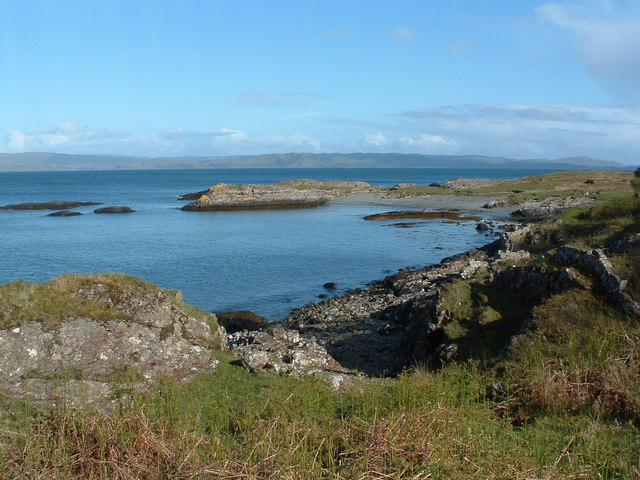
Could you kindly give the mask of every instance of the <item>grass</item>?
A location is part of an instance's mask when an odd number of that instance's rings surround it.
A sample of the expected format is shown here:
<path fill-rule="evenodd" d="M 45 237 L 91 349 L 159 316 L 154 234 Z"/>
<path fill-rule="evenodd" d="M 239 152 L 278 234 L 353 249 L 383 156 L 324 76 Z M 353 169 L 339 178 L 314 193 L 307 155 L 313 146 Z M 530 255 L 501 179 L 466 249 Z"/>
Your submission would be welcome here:
<path fill-rule="evenodd" d="M 505 288 L 495 288 L 487 274 L 441 285 L 441 309 L 447 312 L 446 333 L 460 346 L 460 361 L 439 371 L 411 370 L 394 379 L 369 379 L 335 391 L 319 380 L 249 373 L 235 366 L 233 356 L 219 352 L 219 372 L 201 375 L 185 387 L 166 379 L 157 383 L 153 391 L 132 396 L 129 405 L 110 415 L 88 409 L 74 409 L 65 406 L 41 407 L 4 399 L 0 407 L 0 478 L 51 479 L 198 479 L 221 478 L 252 479 L 605 479 L 640 479 L 640 320 L 627 316 L 605 298 L 596 283 L 582 274 L 583 289 L 573 289 L 560 294 L 532 296 L 525 301 Z M 616 202 L 566 213 L 559 219 L 534 226 L 539 232 L 565 231 L 564 242 L 603 249 L 614 239 L 638 233 L 636 202 Z M 71 277 L 50 285 L 10 284 L 0 289 L 2 311 L 24 300 L 35 317 L 46 317 L 50 301 L 63 302 L 56 308 L 61 312 L 69 300 L 49 298 L 78 285 L 82 278 Z M 631 285 L 638 285 L 638 246 L 629 244 L 609 254 L 612 261 Z M 117 276 L 104 278 L 125 293 L 146 288 L 147 283 Z M 549 243 L 530 262 L 555 267 L 548 259 L 558 245 Z"/>
<path fill-rule="evenodd" d="M 168 382 L 159 384 L 153 395 L 136 398 L 131 406 L 111 416 L 97 412 L 77 411 L 61 407 L 52 411 L 25 407 L 2 425 L 0 452 L 6 460 L 0 465 L 1 478 L 102 478 L 107 479 L 160 478 L 292 478 L 470 478 L 627 478 L 637 470 L 637 430 L 630 424 L 592 418 L 587 415 L 555 413 L 540 416 L 522 426 L 513 426 L 510 416 L 500 415 L 500 405 L 485 396 L 486 385 L 493 380 L 473 364 L 463 364 L 439 373 L 419 372 L 402 376 L 396 381 L 376 382 L 336 392 L 313 380 L 250 374 L 230 367 L 217 374 L 204 375 L 184 390 Z"/>
<path fill-rule="evenodd" d="M 206 321 L 214 330 L 218 326 L 214 316 L 183 302 L 180 292 L 173 290 L 162 290 L 152 283 L 133 277 L 117 273 L 105 273 L 93 275 L 85 275 L 67 274 L 56 277 L 42 284 L 33 283 L 17 280 L 0 286 L 0 329 L 9 329 L 27 321 L 39 321 L 47 328 L 52 328 L 69 318 L 90 318 L 104 322 L 120 319 L 130 320 L 134 317 L 123 306 L 131 303 L 127 301 L 143 296 L 146 300 L 156 298 L 160 299 L 164 296 L 191 316 Z"/>
<path fill-rule="evenodd" d="M 633 173 L 627 172 L 597 170 L 599 171 L 575 171 L 559 172 L 510 180 L 501 180 L 492 185 L 466 189 L 450 189 L 439 187 L 421 186 L 393 189 L 390 193 L 399 196 L 432 195 L 479 195 L 504 196 L 512 200 L 514 205 L 528 200 L 544 200 L 548 198 L 587 197 L 602 201 L 618 198 L 628 197 L 632 190 Z"/>

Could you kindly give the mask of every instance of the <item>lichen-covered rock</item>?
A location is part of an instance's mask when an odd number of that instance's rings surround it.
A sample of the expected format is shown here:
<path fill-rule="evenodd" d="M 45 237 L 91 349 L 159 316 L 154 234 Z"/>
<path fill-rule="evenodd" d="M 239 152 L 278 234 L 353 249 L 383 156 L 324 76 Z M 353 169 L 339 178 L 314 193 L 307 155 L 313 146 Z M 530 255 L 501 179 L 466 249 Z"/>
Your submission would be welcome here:
<path fill-rule="evenodd" d="M 213 316 L 207 321 L 190 315 L 177 294 L 163 291 L 148 283 L 120 275 L 97 276 L 75 276 L 66 280 L 55 279 L 40 286 L 24 283 L 24 288 L 33 294 L 30 298 L 20 295 L 15 285 L 9 284 L 0 289 L 1 328 L 0 333 L 0 393 L 11 397 L 51 402 L 61 399 L 68 402 L 85 403 L 106 406 L 114 393 L 113 382 L 125 381 L 133 390 L 144 390 L 153 379 L 167 377 L 188 382 L 196 373 L 216 370 L 217 362 L 212 353 L 224 344 L 225 331 L 218 327 Z"/>
<path fill-rule="evenodd" d="M 313 338 L 301 336 L 299 331 L 285 328 L 278 326 L 274 326 L 261 331 L 244 331 L 230 334 L 228 344 L 230 350 L 241 357 L 241 363 L 247 370 L 255 372 L 265 369 L 284 374 L 297 375 L 306 375 L 326 371 L 348 373 Z"/>

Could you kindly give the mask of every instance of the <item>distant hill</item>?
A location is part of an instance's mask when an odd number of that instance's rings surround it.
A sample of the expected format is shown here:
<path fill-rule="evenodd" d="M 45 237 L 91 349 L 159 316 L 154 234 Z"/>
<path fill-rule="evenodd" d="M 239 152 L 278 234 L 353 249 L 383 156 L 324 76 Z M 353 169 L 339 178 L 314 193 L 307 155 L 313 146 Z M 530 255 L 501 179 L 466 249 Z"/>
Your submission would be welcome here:
<path fill-rule="evenodd" d="M 570 157 L 551 160 L 545 159 L 534 159 L 520 160 L 511 158 L 476 155 L 434 155 L 387 153 L 290 153 L 255 155 L 220 156 L 156 157 L 143 157 L 108 155 L 83 155 L 37 152 L 0 154 L 0 171 L 77 170 L 148 169 L 223 168 L 351 168 L 357 167 L 368 168 L 374 167 L 385 168 L 504 168 L 525 169 L 538 168 L 566 170 L 571 169 L 603 169 L 632 170 L 634 167 L 613 161 L 598 160 L 587 157 Z"/>

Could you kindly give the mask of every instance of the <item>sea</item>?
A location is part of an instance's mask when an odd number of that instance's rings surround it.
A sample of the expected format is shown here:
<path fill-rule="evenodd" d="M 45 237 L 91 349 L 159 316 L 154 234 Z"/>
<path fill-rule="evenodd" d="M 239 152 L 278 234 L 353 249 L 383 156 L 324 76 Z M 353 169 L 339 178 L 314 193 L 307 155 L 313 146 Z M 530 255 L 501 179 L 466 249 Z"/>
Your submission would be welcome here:
<path fill-rule="evenodd" d="M 366 215 L 388 211 L 390 207 L 364 205 L 332 204 L 311 209 L 216 212 L 188 212 L 179 210 L 186 202 L 176 199 L 179 195 L 203 190 L 217 183 L 245 184 L 250 183 L 265 184 L 289 179 L 306 178 L 321 180 L 359 180 L 386 187 L 401 183 L 429 184 L 458 177 L 504 179 L 546 173 L 551 170 L 477 169 L 416 169 L 328 168 L 324 169 L 212 169 L 0 172 L 0 205 L 57 200 L 102 202 L 106 205 L 128 205 L 136 211 L 130 214 L 94 215 L 93 207 L 77 208 L 84 215 L 69 217 L 47 217 L 48 211 L 0 211 L 0 284 L 16 280 L 43 282 L 62 273 L 120 272 L 153 282 L 162 288 L 181 290 L 186 301 L 205 311 L 251 310 L 270 320 L 282 320 L 295 308 L 318 301 L 321 294 L 339 295 L 347 290 L 362 287 L 406 267 L 420 267 L 439 262 L 444 257 L 488 243 L 493 238 L 475 230 L 476 222 L 420 221 L 407 228 L 406 222 L 391 221 L 375 222 L 363 220 Z M 338 288 L 331 292 L 322 287 L 327 282 L 337 283 Z"/>

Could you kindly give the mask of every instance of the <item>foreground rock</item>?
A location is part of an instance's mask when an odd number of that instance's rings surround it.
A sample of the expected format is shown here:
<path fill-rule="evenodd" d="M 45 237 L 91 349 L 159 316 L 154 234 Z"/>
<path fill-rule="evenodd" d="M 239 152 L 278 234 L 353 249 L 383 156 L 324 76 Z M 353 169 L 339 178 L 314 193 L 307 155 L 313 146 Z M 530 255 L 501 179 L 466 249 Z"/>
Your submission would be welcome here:
<path fill-rule="evenodd" d="M 230 350 L 241 358 L 240 363 L 245 369 L 254 372 L 264 370 L 282 374 L 298 376 L 312 375 L 328 380 L 336 389 L 346 381 L 350 382 L 354 377 L 356 372 L 350 371 L 339 364 L 313 337 L 301 335 L 298 330 L 285 328 L 281 325 L 273 325 L 258 331 L 242 331 L 231 334 L 228 339 L 228 346 Z"/>
<path fill-rule="evenodd" d="M 0 206 L 0 210 L 62 210 L 80 207 L 102 205 L 98 202 L 85 202 L 65 201 L 55 200 L 50 202 L 34 203 L 10 204 L 11 205 Z"/>
<path fill-rule="evenodd" d="M 144 391 L 157 377 L 170 377 L 182 382 L 190 380 L 196 373 L 214 371 L 218 363 L 212 353 L 223 346 L 225 334 L 212 315 L 196 318 L 187 311 L 178 292 L 164 291 L 135 278 L 112 274 L 93 276 L 61 276 L 41 285 L 16 282 L 0 286 L 0 393 L 10 397 L 46 403 L 62 401 L 108 407 L 112 401 L 122 400 L 121 391 Z"/>
<path fill-rule="evenodd" d="M 327 181 L 320 181 L 303 179 L 267 185 L 241 185 L 217 184 L 204 191 L 193 194 L 182 195 L 179 199 L 186 200 L 195 199 L 195 201 L 183 207 L 181 210 L 194 211 L 238 210 L 251 209 L 285 209 L 306 208 L 320 206 L 337 197 L 357 192 L 368 192 L 381 190 L 365 182 Z"/>

